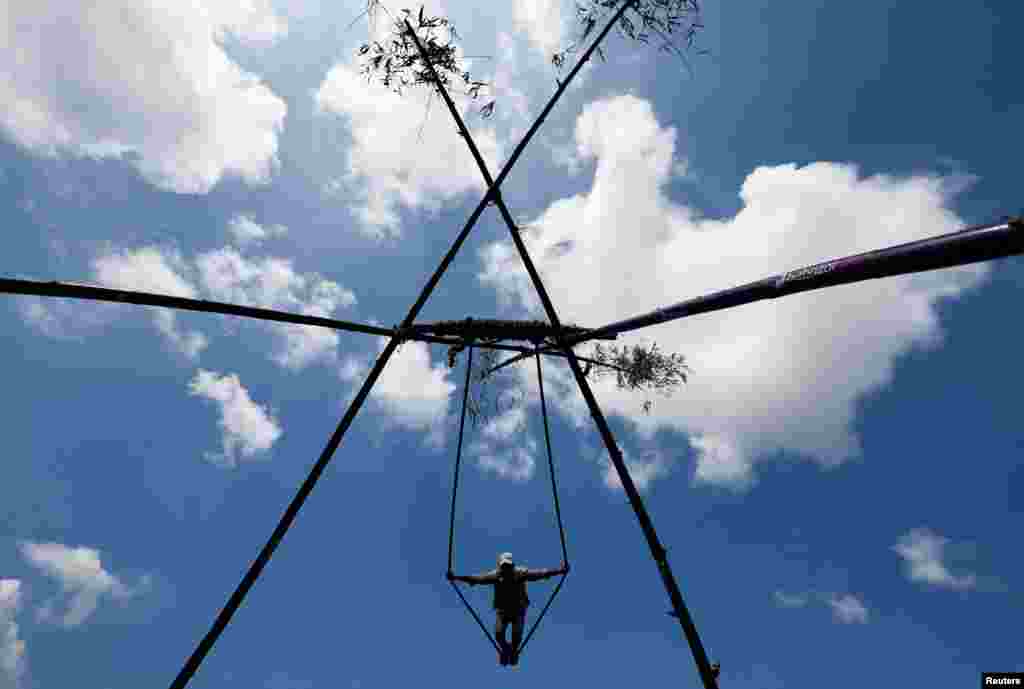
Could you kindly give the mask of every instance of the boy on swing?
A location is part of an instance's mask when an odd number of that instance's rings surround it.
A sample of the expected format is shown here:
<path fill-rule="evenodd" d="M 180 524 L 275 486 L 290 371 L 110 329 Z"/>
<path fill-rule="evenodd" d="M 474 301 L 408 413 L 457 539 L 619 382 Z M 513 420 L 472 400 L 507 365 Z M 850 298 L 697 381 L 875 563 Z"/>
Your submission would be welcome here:
<path fill-rule="evenodd" d="M 471 585 L 486 584 L 494 586 L 493 608 L 496 612 L 495 638 L 499 646 L 500 653 L 499 662 L 504 665 L 518 665 L 518 653 L 524 629 L 526 611 L 530 601 L 527 594 L 526 582 L 542 580 L 569 573 L 569 566 L 564 563 L 560 569 L 539 569 L 533 570 L 522 567 L 516 567 L 511 554 L 506 552 L 499 556 L 497 569 L 478 575 L 457 575 L 447 572 L 448 581 L 461 581 Z M 512 640 L 510 645 L 506 640 L 506 627 L 512 625 Z"/>

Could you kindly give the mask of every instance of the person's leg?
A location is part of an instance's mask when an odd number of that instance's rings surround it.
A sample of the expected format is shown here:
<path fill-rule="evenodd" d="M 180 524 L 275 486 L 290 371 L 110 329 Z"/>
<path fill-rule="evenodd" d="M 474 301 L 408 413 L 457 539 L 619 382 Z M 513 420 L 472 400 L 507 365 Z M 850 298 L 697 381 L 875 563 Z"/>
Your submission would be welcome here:
<path fill-rule="evenodd" d="M 499 647 L 500 661 L 503 666 L 509 662 L 510 652 L 506 639 L 507 617 L 499 611 L 496 613 L 495 634 L 495 640 Z"/>
<path fill-rule="evenodd" d="M 512 621 L 512 639 L 511 643 L 512 655 L 511 663 L 514 665 L 518 663 L 518 655 L 519 649 L 522 639 L 525 623 L 526 608 L 524 608 L 515 615 Z"/>

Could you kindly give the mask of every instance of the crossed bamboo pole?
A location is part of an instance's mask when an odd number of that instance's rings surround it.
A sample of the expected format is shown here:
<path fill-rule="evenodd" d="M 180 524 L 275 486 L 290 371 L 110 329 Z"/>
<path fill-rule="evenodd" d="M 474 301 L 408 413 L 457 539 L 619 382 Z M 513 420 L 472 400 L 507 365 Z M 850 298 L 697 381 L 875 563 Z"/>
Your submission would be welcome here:
<path fill-rule="evenodd" d="M 171 684 L 171 689 L 184 689 L 225 628 L 264 569 L 328 464 L 342 439 L 401 340 L 401 334 L 394 334 L 390 338 L 311 471 L 286 509 L 278 524 L 237 587 L 216 617 L 210 629 L 197 646 Z M 622 5 L 558 88 L 538 118 L 517 146 L 468 219 L 451 247 L 423 289 L 399 327 L 399 333 L 407 332 L 488 204 L 500 198 L 500 187 L 545 119 L 573 79 L 614 24 L 636 0 L 631 0 Z"/>
<path fill-rule="evenodd" d="M 672 604 L 674 615 L 679 621 L 694 658 L 700 677 L 706 689 L 717 689 L 717 673 L 712 667 L 691 616 L 686 606 L 667 559 L 667 552 L 658 537 L 652 521 L 629 473 L 620 449 L 571 347 L 565 346 L 563 350 L 577 383 L 605 445 L 617 474 L 637 518 Z M 486 163 L 423 46 L 410 23 L 406 20 L 407 30 L 415 42 L 423 60 L 429 70 L 432 82 L 441 94 L 487 185 L 492 188 L 497 185 L 492 179 Z M 545 310 L 546 315 L 556 330 L 561 330 L 560 320 L 512 217 L 500 194 L 496 194 L 494 200 Z M 613 24 L 609 23 L 590 48 L 596 46 L 608 32 Z M 628 1 L 620 10 L 620 15 L 634 3 Z"/>
<path fill-rule="evenodd" d="M 393 329 L 268 309 L 71 283 L 45 282 L 0 278 L 0 293 L 96 300 L 181 309 L 383 336 L 390 338 L 321 454 L 252 564 L 172 683 L 171 689 L 185 688 L 261 574 L 296 517 L 389 360 L 402 341 L 411 340 L 454 346 L 464 344 L 464 337 L 431 335 L 429 324 L 415 324 L 415 320 L 482 213 L 492 201 L 499 209 L 554 330 L 557 345 L 538 349 L 478 341 L 475 346 L 514 352 L 518 355 L 493 368 L 491 372 L 534 353 L 566 357 L 642 529 L 674 609 L 672 615 L 679 619 L 706 689 L 717 688 L 717 668 L 711 666 L 669 566 L 666 553 L 627 470 L 620 451 L 579 365 L 580 360 L 601 364 L 575 354 L 570 347 L 594 339 L 613 339 L 617 334 L 663 322 L 771 298 L 857 281 L 947 267 L 1024 253 L 1024 218 L 1016 218 L 885 249 L 826 262 L 694 299 L 591 330 L 563 329 L 550 299 L 500 193 L 500 186 L 560 97 L 617 21 L 638 0 L 629 0 L 620 7 L 572 69 L 494 180 L 416 35 L 406 23 L 489 188 L 399 326 Z"/>
<path fill-rule="evenodd" d="M 558 337 L 558 345 L 543 350 L 549 352 L 561 349 L 565 355 L 644 535 L 674 610 L 670 614 L 678 620 L 692 653 L 701 679 L 706 689 L 717 689 L 718 666 L 712 666 L 668 562 L 666 550 L 659 540 L 653 524 L 626 466 L 621 452 L 572 349 L 573 344 L 617 334 L 687 316 L 836 285 L 975 262 L 1024 252 L 1024 226 L 1019 218 L 1001 223 L 979 226 L 941 236 L 817 264 L 736 288 L 668 307 L 589 331 Z M 562 330 L 558 315 L 523 241 L 519 230 L 501 195 L 497 194 L 494 200 L 549 319 L 557 332 Z M 433 83 L 442 96 L 486 183 L 494 186 L 488 167 L 419 38 L 409 22 L 405 20 L 406 29 L 415 42 Z M 530 356 L 527 352 L 516 355 L 515 361 Z M 595 43 L 599 43 L 609 29 L 609 24 Z"/>

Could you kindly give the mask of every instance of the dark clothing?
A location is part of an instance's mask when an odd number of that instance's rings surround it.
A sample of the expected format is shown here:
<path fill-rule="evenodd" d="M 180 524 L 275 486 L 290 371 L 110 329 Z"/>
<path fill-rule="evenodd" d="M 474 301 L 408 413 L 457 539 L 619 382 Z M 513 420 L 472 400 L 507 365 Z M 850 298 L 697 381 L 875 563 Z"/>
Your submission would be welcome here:
<path fill-rule="evenodd" d="M 478 575 L 471 575 L 463 577 L 466 582 L 476 584 L 486 584 L 494 586 L 493 608 L 500 613 L 504 613 L 513 617 L 521 611 L 525 612 L 530 602 L 527 592 L 526 583 L 532 581 L 537 581 L 559 575 L 560 571 L 556 569 L 539 569 L 533 570 L 522 567 L 515 567 L 507 574 L 500 568 Z"/>
<path fill-rule="evenodd" d="M 538 581 L 563 574 L 564 570 L 554 569 L 539 569 L 533 570 L 522 567 L 513 567 L 507 554 L 499 558 L 499 563 L 503 561 L 507 564 L 479 575 L 453 577 L 471 584 L 485 584 L 494 586 L 493 607 L 496 611 L 495 640 L 499 648 L 500 661 L 502 665 L 518 663 L 518 653 L 524 631 L 526 612 L 530 602 L 527 592 L 527 582 Z M 506 641 L 506 629 L 510 624 L 512 628 L 512 642 Z"/>
<path fill-rule="evenodd" d="M 509 654 L 510 660 L 518 650 L 522 640 L 525 623 L 526 608 L 524 607 L 519 612 L 512 614 L 506 614 L 499 611 L 496 616 L 495 631 L 495 638 L 500 650 L 504 653 Z M 510 624 L 512 628 L 512 635 L 511 642 L 506 641 L 506 629 Z"/>

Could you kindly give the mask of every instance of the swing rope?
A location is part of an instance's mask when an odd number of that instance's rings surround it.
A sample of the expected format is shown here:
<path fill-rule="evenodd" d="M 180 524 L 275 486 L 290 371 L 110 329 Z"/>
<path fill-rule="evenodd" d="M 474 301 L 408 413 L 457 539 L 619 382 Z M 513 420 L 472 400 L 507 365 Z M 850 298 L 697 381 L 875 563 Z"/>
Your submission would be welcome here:
<path fill-rule="evenodd" d="M 455 468 L 454 473 L 451 507 L 448 552 L 448 573 L 453 571 L 454 530 L 456 502 L 459 478 L 465 421 L 474 347 L 471 343 L 468 350 L 464 391 L 460 421 Z M 502 652 L 494 638 L 488 630 L 473 606 L 466 598 L 454 580 L 449 582 L 469 612 L 475 620 L 496 651 Z"/>
<path fill-rule="evenodd" d="M 549 467 L 549 472 L 556 516 L 558 526 L 564 565 L 569 565 L 563 524 L 560 509 L 550 437 L 542 374 L 541 359 L 535 343 L 535 356 L 544 431 Z M 532 637 L 538 626 L 563 586 L 568 573 L 561 576 L 541 612 L 520 645 L 519 652 L 520 656 Z"/>
<path fill-rule="evenodd" d="M 453 572 L 454 535 L 455 514 L 464 432 L 465 420 L 472 365 L 473 345 L 468 346 L 467 364 L 454 474 L 450 519 L 448 557 L 448 572 Z M 540 359 L 540 354 L 534 344 L 543 422 L 551 485 L 563 559 L 563 563 L 568 566 L 567 547 L 561 513 L 554 467 Z M 545 604 L 541 612 L 520 645 L 518 651 L 520 656 L 561 589 L 568 573 L 562 575 Z M 500 653 L 501 649 L 473 606 L 464 595 L 454 580 L 450 583 L 464 605 L 494 648 Z"/>

